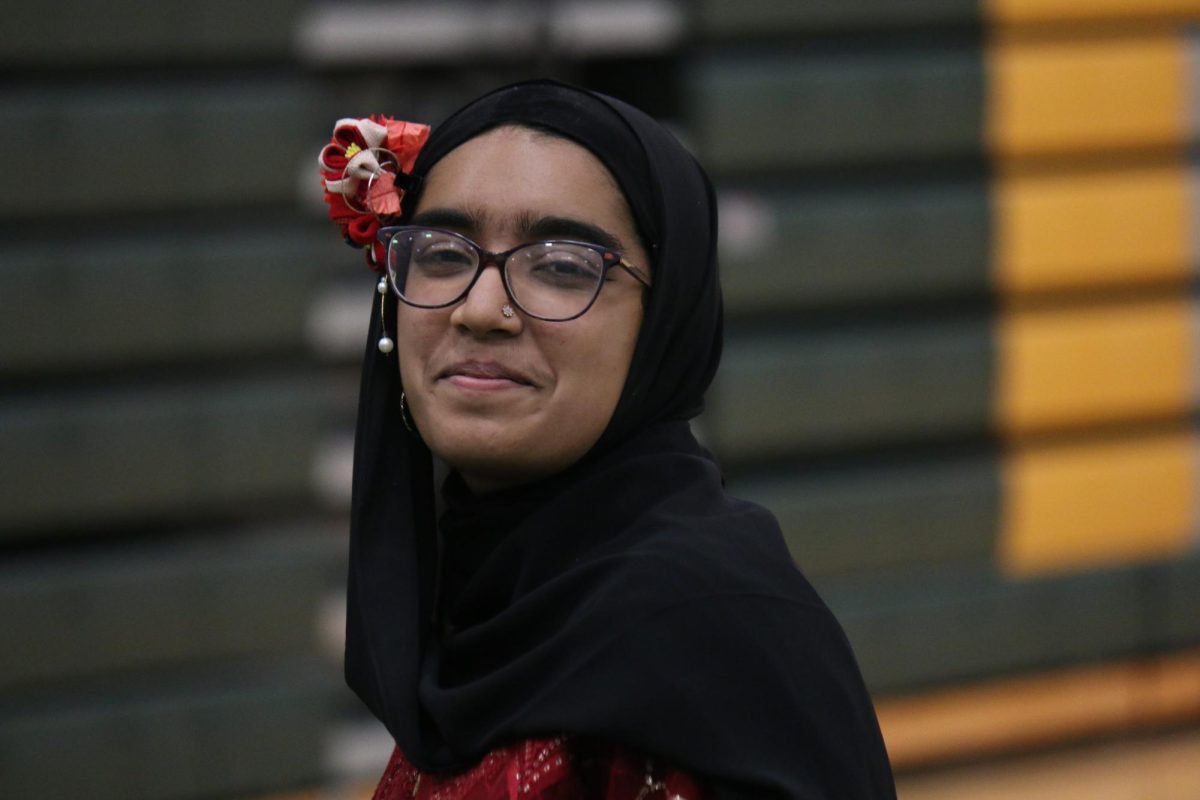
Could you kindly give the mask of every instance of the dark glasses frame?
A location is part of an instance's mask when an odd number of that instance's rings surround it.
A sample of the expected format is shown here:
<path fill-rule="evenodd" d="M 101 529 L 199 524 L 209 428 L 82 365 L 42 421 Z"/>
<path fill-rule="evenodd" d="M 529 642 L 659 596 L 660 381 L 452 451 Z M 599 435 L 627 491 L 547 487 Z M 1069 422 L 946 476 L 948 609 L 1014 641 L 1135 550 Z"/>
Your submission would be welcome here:
<path fill-rule="evenodd" d="M 401 225 L 380 228 L 376 238 L 387 247 L 384 266 L 391 289 L 401 301 L 413 307 L 427 309 L 446 308 L 460 302 L 469 294 L 485 268 L 494 264 L 500 270 L 504 286 L 509 299 L 528 316 L 544 321 L 563 322 L 579 318 L 592 307 L 599 295 L 609 271 L 614 268 L 622 268 L 647 289 L 651 287 L 649 276 L 639 268 L 627 261 L 621 253 L 613 249 L 594 243 L 562 239 L 550 239 L 527 242 L 503 252 L 487 251 L 467 236 L 452 230 L 428 226 Z M 514 254 L 527 248 L 547 244 L 566 244 L 591 250 L 601 257 L 603 271 L 594 291 L 583 309 L 568 317 L 548 317 L 531 312 L 523 306 L 514 294 L 507 269 L 509 258 Z M 466 243 L 476 255 L 478 262 L 475 273 L 462 292 L 452 300 L 437 304 L 423 304 L 414 302 L 405 297 L 398 288 L 395 275 L 390 266 L 391 246 L 399 234 L 432 232 L 451 236 Z"/>

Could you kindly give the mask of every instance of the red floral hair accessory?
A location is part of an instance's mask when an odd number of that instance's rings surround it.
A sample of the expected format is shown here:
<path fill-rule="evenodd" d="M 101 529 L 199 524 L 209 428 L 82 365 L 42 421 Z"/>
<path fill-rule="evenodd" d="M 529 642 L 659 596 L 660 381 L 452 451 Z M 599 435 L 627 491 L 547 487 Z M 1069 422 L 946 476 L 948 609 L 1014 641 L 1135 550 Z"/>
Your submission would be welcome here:
<path fill-rule="evenodd" d="M 347 241 L 355 247 L 365 247 L 368 265 L 375 271 L 381 271 L 383 262 L 383 245 L 375 239 L 382 217 L 399 215 L 405 191 L 410 188 L 410 177 L 417 155 L 429 136 L 430 126 L 374 115 L 368 118 L 339 120 L 336 124 L 331 142 L 322 148 L 318 159 L 330 218 L 340 227 Z"/>

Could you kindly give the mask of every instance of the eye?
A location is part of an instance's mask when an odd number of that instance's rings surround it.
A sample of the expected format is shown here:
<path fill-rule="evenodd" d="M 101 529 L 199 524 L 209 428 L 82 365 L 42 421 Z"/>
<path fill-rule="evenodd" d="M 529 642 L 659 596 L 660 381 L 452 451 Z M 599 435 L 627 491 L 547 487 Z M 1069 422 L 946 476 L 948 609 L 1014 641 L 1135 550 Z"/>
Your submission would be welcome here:
<path fill-rule="evenodd" d="M 603 272 L 602 263 L 598 255 L 587 248 L 563 244 L 534 245 L 524 253 L 524 270 L 529 278 L 548 287 L 565 290 L 591 291 L 600 280 Z"/>
<path fill-rule="evenodd" d="M 450 238 L 440 238 L 428 240 L 419 240 L 414 243 L 411 258 L 411 265 L 424 273 L 431 275 L 455 275 L 475 268 L 475 254 L 466 244 Z"/>

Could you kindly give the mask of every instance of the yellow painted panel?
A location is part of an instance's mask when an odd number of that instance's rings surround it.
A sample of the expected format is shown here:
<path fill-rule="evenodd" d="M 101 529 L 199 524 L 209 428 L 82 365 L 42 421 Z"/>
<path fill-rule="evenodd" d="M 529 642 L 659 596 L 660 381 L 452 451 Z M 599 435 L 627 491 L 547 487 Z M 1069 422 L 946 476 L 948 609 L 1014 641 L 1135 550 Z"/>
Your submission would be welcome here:
<path fill-rule="evenodd" d="M 1023 575 L 1069 570 L 1169 556 L 1184 552 L 1190 547 L 1193 524 L 1196 443 L 1189 431 L 1116 440 L 1024 448 L 1009 455 L 1003 465 L 1003 506 L 998 558 L 1003 569 L 1010 574 Z"/>
<path fill-rule="evenodd" d="M 989 21 L 1002 24 L 1043 22 L 1126 19 L 1183 18 L 1200 15 L 1200 0 L 984 0 L 984 14 Z"/>
<path fill-rule="evenodd" d="M 1011 310 L 998 321 L 995 399 L 998 427 L 1009 434 L 1070 428 L 1099 423 L 1186 415 L 1192 409 L 1192 308 L 1185 297 L 1068 308 Z"/>
<path fill-rule="evenodd" d="M 1182 35 L 1165 34 L 1114 39 L 1080 40 L 996 41 L 988 49 L 987 141 L 993 152 L 1006 157 L 1185 145 L 1188 138 L 1189 108 L 1187 46 Z"/>
<path fill-rule="evenodd" d="M 877 698 L 876 710 L 893 766 L 908 769 L 1095 736 L 1101 733 L 1129 732 L 1170 724 L 1200 721 L 1200 651 L 1187 651 L 1150 659 L 1083 666 L 942 688 L 906 696 Z M 1011 800 L 1027 794 L 993 795 Z M 951 796 L 975 799 L 974 793 Z M 1080 797 L 1108 797 L 1103 792 Z"/>
<path fill-rule="evenodd" d="M 994 284 L 1003 292 L 1015 293 L 1158 282 L 1178 279 L 1190 274 L 1190 183 L 1183 161 L 1154 168 L 998 176 L 993 183 Z"/>
<path fill-rule="evenodd" d="M 1118 738 L 1110 736 L 1099 743 L 1090 742 L 1070 748 L 1047 748 L 1050 752 L 1036 751 L 1009 758 L 957 765 L 949 768 L 897 775 L 897 795 L 905 800 L 1093 800 L 1195 800 L 1200 797 L 1200 730 L 1194 725 L 1198 720 L 1185 718 L 1176 724 L 1179 729 L 1135 737 Z M 1064 693 L 1053 698 L 1056 708 L 1064 708 L 1066 702 L 1081 697 L 1087 686 L 1068 685 Z M 1137 696 L 1125 696 L 1126 703 L 1137 703 Z M 1191 730 L 1181 725 L 1191 721 Z M 1084 703 L 1095 702 L 1083 695 Z M 1200 671 L 1200 663 L 1189 668 Z"/>

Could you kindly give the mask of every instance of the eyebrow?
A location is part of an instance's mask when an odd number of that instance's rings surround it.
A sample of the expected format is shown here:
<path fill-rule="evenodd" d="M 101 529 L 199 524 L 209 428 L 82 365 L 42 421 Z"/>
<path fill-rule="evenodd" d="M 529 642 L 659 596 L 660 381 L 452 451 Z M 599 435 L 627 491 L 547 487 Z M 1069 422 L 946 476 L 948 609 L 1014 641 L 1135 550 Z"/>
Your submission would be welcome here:
<path fill-rule="evenodd" d="M 473 232 L 481 227 L 479 216 L 462 210 L 449 208 L 435 208 L 418 213 L 411 218 L 409 224 L 421 226 L 445 228 L 463 232 Z"/>
<path fill-rule="evenodd" d="M 525 221 L 522 232 L 526 237 L 534 239 L 543 239 L 564 238 L 596 244 L 612 250 L 622 250 L 621 244 L 615 236 L 595 225 L 572 218 L 550 216 Z"/>
<path fill-rule="evenodd" d="M 575 218 L 556 216 L 536 216 L 523 212 L 517 217 L 515 226 L 521 238 L 530 240 L 567 239 L 596 244 L 609 249 L 620 251 L 624 249 L 616 236 L 593 224 Z M 474 234 L 483 228 L 484 215 L 474 211 L 448 207 L 428 209 L 415 215 L 409 222 L 413 225 L 446 228 L 459 232 Z"/>

